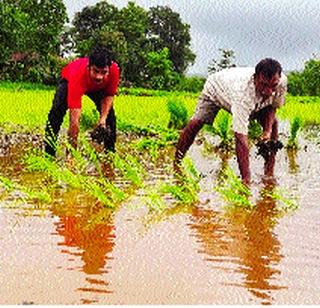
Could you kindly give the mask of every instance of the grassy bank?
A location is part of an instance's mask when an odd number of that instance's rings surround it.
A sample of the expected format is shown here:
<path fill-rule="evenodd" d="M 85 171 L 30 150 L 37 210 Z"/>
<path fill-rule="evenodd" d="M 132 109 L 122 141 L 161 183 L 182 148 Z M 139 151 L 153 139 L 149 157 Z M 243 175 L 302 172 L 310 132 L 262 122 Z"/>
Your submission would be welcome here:
<path fill-rule="evenodd" d="M 49 88 L 38 86 L 27 85 L 19 86 L 20 84 L 0 83 L 0 125 L 9 129 L 12 124 L 21 126 L 23 130 L 28 130 L 32 129 L 43 130 L 49 109 L 50 109 L 54 93 L 54 88 Z M 133 89 L 129 91 L 120 90 L 120 94 L 116 97 L 114 105 L 119 122 L 141 127 L 145 127 L 151 125 L 166 128 L 168 124 L 170 116 L 166 105 L 169 99 L 176 98 L 184 102 L 188 111 L 188 117 L 192 116 L 197 100 L 197 94 L 161 92 L 146 90 L 147 96 L 142 89 Z M 320 98 L 314 97 L 295 97 L 288 95 L 286 105 L 277 112 L 281 120 L 293 120 L 297 115 L 302 121 L 303 125 L 316 124 L 320 125 Z M 83 100 L 83 113 L 87 113 L 94 109 L 94 104 L 86 96 Z M 68 117 L 65 117 L 64 126 L 67 127 Z"/>
<path fill-rule="evenodd" d="M 20 88 L 16 86 L 12 87 L 8 86 L 4 87 L 0 87 L 0 125 L 10 129 L 11 124 L 18 125 L 27 130 L 34 129 L 43 129 L 49 111 L 51 106 L 55 89 L 43 89 L 39 88 L 31 89 Z M 156 96 L 132 95 L 121 94 L 116 97 L 114 105 L 118 120 L 127 124 L 144 127 L 149 125 L 158 126 L 165 128 L 168 124 L 170 115 L 167 110 L 167 101 L 172 97 L 181 99 L 186 105 L 190 116 L 192 114 L 197 98 L 194 94 L 182 93 L 167 93 L 167 96 L 162 93 Z M 95 108 L 94 103 L 88 98 L 84 96 L 83 103 L 83 113 L 88 113 Z M 68 121 L 68 117 L 65 117 L 64 126 L 66 128 Z"/>

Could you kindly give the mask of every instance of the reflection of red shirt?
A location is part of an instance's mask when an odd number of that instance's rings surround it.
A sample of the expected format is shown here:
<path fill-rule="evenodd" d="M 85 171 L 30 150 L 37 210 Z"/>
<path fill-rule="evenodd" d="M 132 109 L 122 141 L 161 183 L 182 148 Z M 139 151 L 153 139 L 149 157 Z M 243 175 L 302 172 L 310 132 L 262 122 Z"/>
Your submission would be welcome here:
<path fill-rule="evenodd" d="M 106 96 L 113 96 L 116 94 L 120 78 L 120 70 L 118 64 L 115 62 L 112 63 L 110 67 L 109 74 L 107 75 L 102 83 L 98 85 L 92 82 L 89 76 L 89 72 L 88 68 L 89 62 L 89 58 L 80 58 L 74 61 L 73 61 L 64 67 L 61 74 L 62 78 L 68 80 L 68 94 L 67 101 L 69 109 L 76 109 L 81 108 L 81 98 L 85 93 L 103 90 L 105 91 Z"/>

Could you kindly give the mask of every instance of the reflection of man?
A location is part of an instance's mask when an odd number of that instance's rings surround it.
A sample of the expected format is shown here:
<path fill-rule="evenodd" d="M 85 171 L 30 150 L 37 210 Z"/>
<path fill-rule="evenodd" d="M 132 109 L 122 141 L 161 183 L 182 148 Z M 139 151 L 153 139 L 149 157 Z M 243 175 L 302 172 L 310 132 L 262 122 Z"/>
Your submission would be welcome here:
<path fill-rule="evenodd" d="M 265 142 L 278 139 L 278 123 L 275 115 L 276 109 L 284 104 L 285 98 L 287 80 L 286 76 L 282 73 L 281 65 L 275 60 L 268 58 L 259 62 L 255 68 L 244 68 L 242 67 L 226 69 L 209 76 L 205 84 L 202 92 L 194 115 L 190 121 L 181 133 L 176 149 L 174 168 L 179 170 L 179 164 L 193 142 L 197 134 L 204 124 L 212 124 L 218 112 L 221 108 L 226 110 L 232 114 L 233 126 L 235 137 L 237 159 L 242 179 L 245 184 L 249 184 L 251 179 L 249 165 L 248 130 L 249 120 L 256 118 L 263 128 L 263 132 L 261 139 Z M 275 159 L 275 151 L 265 159 L 265 174 L 268 176 L 273 175 L 273 170 Z"/>
<path fill-rule="evenodd" d="M 251 211 L 243 210 L 238 208 L 233 211 L 228 212 L 222 220 L 221 213 L 208 209 L 194 208 L 192 215 L 193 222 L 190 226 L 204 249 L 200 251 L 209 256 L 208 260 L 220 262 L 221 258 L 228 260 L 228 259 L 237 260 L 238 265 L 235 271 L 244 274 L 244 282 L 239 281 L 239 285 L 244 287 L 256 297 L 266 304 L 271 304 L 272 298 L 270 291 L 274 290 L 278 290 L 284 287 L 275 285 L 272 281 L 279 272 L 276 268 L 282 257 L 280 250 L 281 246 L 273 230 L 276 215 L 275 202 L 271 197 L 263 196 L 257 203 L 255 208 Z M 234 286 L 238 282 L 229 282 Z"/>
<path fill-rule="evenodd" d="M 81 100 L 83 95 L 89 96 L 94 102 L 100 114 L 97 128 L 104 136 L 102 137 L 106 150 L 115 151 L 116 131 L 116 120 L 113 105 L 113 98 L 117 91 L 120 75 L 120 71 L 117 63 L 112 61 L 110 52 L 106 49 L 98 47 L 91 52 L 90 57 L 80 58 L 68 64 L 62 71 L 59 83 L 48 118 L 46 129 L 45 148 L 45 152 L 51 155 L 55 155 L 57 136 L 68 108 L 70 112 L 70 122 L 68 132 L 69 142 L 76 148 L 79 129 L 81 110 Z"/>
<path fill-rule="evenodd" d="M 64 241 L 58 244 L 72 248 L 73 247 L 81 249 L 83 251 L 79 254 L 84 263 L 83 270 L 86 274 L 99 274 L 103 273 L 106 264 L 107 254 L 112 252 L 114 244 L 114 225 L 105 222 L 98 223 L 93 226 L 88 226 L 87 222 L 93 218 L 86 213 L 70 215 L 61 215 L 59 212 L 54 214 L 60 216 L 60 220 L 56 226 L 58 234 L 64 237 Z M 73 254 L 70 250 L 66 252 Z"/>

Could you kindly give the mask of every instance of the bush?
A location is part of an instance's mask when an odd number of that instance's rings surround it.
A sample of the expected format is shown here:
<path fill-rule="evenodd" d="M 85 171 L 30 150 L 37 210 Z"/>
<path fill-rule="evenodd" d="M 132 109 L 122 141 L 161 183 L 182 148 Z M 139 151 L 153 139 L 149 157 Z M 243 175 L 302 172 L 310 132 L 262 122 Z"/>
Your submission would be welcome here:
<path fill-rule="evenodd" d="M 201 92 L 206 79 L 202 77 L 188 77 L 182 76 L 179 81 L 179 83 L 175 86 L 175 90 L 178 91 L 183 91 L 196 93 Z"/>
<path fill-rule="evenodd" d="M 320 59 L 312 59 L 304 63 L 306 68 L 301 72 L 293 72 L 289 73 L 288 78 L 288 92 L 293 95 L 320 96 Z"/>
<path fill-rule="evenodd" d="M 21 53 L 14 55 L 16 56 L 9 60 L 3 65 L 0 75 L 0 80 L 6 80 L 16 82 L 21 82 L 42 83 L 48 85 L 56 85 L 60 77 L 61 71 L 64 66 L 71 60 L 54 55 L 48 55 L 45 57 L 41 57 L 36 54 Z"/>

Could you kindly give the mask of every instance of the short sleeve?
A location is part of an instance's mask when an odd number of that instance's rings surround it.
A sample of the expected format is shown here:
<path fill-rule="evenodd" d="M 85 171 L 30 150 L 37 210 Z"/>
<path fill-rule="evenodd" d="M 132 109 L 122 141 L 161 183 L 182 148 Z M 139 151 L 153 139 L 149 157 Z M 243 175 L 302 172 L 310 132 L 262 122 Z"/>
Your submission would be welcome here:
<path fill-rule="evenodd" d="M 68 91 L 67 98 L 68 108 L 71 109 L 81 109 L 81 101 L 83 93 L 82 92 L 78 85 L 75 82 L 71 81 L 69 82 L 68 83 Z"/>

